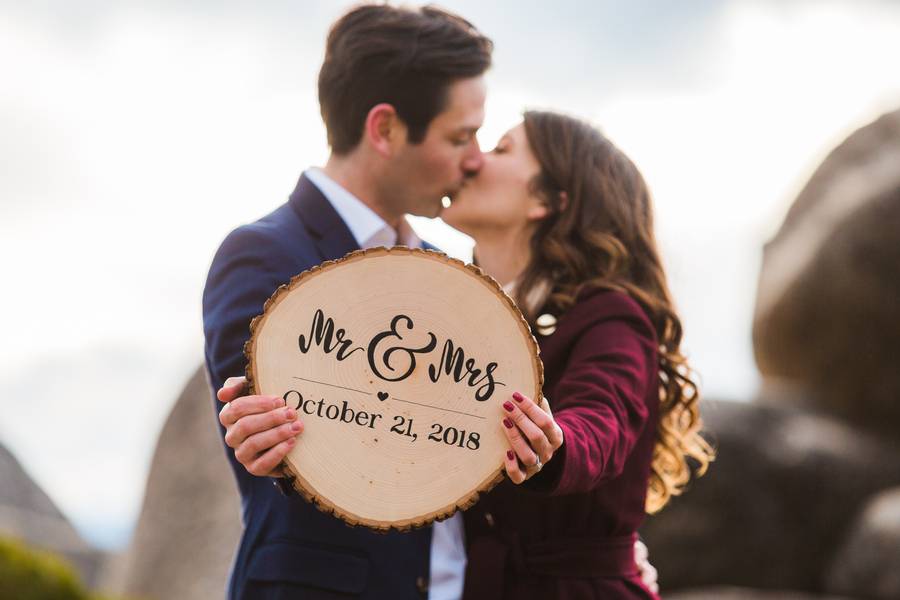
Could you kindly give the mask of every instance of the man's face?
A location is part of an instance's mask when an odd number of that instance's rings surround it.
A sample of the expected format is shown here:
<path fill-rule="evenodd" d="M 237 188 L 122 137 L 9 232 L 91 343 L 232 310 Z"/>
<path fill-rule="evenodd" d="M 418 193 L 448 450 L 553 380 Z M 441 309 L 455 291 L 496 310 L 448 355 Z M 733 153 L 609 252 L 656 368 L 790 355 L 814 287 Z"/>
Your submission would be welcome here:
<path fill-rule="evenodd" d="M 459 189 L 466 178 L 479 170 L 482 163 L 482 155 L 475 135 L 483 121 L 486 90 L 483 76 L 453 82 L 448 91 L 446 106 L 430 123 L 423 141 L 418 144 L 404 143 L 392 160 L 386 178 L 388 185 L 384 190 L 386 200 L 402 212 L 427 217 L 438 217 L 442 209 L 443 196 L 453 196 Z"/>

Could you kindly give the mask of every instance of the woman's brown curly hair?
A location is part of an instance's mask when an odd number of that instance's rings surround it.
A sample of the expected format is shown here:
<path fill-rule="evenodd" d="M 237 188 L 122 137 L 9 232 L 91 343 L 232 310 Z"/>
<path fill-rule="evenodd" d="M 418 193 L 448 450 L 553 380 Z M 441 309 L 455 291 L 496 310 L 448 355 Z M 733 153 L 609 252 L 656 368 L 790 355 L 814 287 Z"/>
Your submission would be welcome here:
<path fill-rule="evenodd" d="M 696 476 L 702 476 L 716 453 L 700 433 L 702 428 L 698 390 L 686 359 L 681 353 L 682 327 L 672 301 L 656 245 L 650 195 L 644 179 L 632 161 L 595 128 L 575 118 L 549 112 L 529 111 L 523 117 L 528 142 L 542 169 L 532 183 L 533 189 L 547 204 L 550 216 L 540 221 L 530 243 L 533 256 L 516 286 L 515 299 L 534 328 L 537 314 L 531 314 L 525 300 L 536 287 L 551 284 L 544 310 L 559 314 L 571 306 L 584 287 L 600 287 L 627 293 L 643 307 L 655 328 L 659 342 L 660 415 L 646 505 L 647 513 L 657 512 L 690 481 L 692 470 L 687 457 L 695 461 Z"/>

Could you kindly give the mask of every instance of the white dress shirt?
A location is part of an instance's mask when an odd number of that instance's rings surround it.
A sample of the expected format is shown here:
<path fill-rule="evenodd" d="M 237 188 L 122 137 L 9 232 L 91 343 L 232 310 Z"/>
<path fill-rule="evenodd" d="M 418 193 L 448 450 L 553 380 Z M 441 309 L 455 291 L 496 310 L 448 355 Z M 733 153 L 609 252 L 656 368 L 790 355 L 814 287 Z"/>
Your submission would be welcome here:
<path fill-rule="evenodd" d="M 422 241 L 405 219 L 401 220 L 398 232 L 361 201 L 318 168 L 310 168 L 303 173 L 323 194 L 347 226 L 361 249 L 383 246 L 404 245 L 410 247 L 421 247 Z M 457 512 L 452 518 L 434 523 L 430 551 L 429 600 L 459 600 L 462 595 L 466 562 L 463 522 L 461 513 Z"/>
<path fill-rule="evenodd" d="M 399 244 L 411 247 L 421 247 L 422 241 L 405 219 L 401 220 L 398 231 L 391 227 L 374 211 L 318 168 L 306 169 L 304 174 L 323 194 L 347 226 L 360 248 L 365 249 L 380 246 L 393 246 Z"/>

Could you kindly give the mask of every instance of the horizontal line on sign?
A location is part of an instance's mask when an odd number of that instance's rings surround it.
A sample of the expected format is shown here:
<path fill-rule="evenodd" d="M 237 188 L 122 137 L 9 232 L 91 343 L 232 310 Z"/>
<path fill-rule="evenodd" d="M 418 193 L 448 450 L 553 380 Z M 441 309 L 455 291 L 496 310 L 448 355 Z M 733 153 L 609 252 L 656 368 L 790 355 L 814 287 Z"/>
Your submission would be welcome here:
<path fill-rule="evenodd" d="M 406 400 L 391 396 L 391 399 L 401 402 L 438 410 L 481 419 L 485 419 L 486 417 L 460 411 L 435 406 Z M 369 395 L 373 393 L 365 391 L 320 381 L 296 376 L 292 378 L 313 383 Z"/>
<path fill-rule="evenodd" d="M 460 411 L 438 407 L 426 404 L 405 400 L 400 399 L 395 397 L 391 397 L 392 399 L 397 401 L 416 405 L 442 411 L 454 413 L 481 419 L 485 419 L 485 417 Z"/>
<path fill-rule="evenodd" d="M 294 376 L 293 378 L 318 384 L 342 389 L 355 392 L 371 395 L 371 392 L 368 392 L 338 385 L 332 384 L 325 382 Z"/>

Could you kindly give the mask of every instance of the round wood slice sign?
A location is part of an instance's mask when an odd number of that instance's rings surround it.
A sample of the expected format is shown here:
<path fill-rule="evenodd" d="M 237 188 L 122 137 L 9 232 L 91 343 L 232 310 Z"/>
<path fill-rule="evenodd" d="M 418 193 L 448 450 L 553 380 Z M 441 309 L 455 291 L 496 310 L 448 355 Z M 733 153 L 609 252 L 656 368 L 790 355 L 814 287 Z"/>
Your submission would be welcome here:
<path fill-rule="evenodd" d="M 281 396 L 298 414 L 306 427 L 282 465 L 299 493 L 348 523 L 383 530 L 422 526 L 467 507 L 502 478 L 504 455 L 509 446 L 502 429 L 503 404 L 516 390 L 540 399 L 543 374 L 537 345 L 521 312 L 495 281 L 475 267 L 433 251 L 395 247 L 357 251 L 304 272 L 279 288 L 266 303 L 263 314 L 253 320 L 245 352 L 249 361 L 247 374 L 253 393 Z"/>

